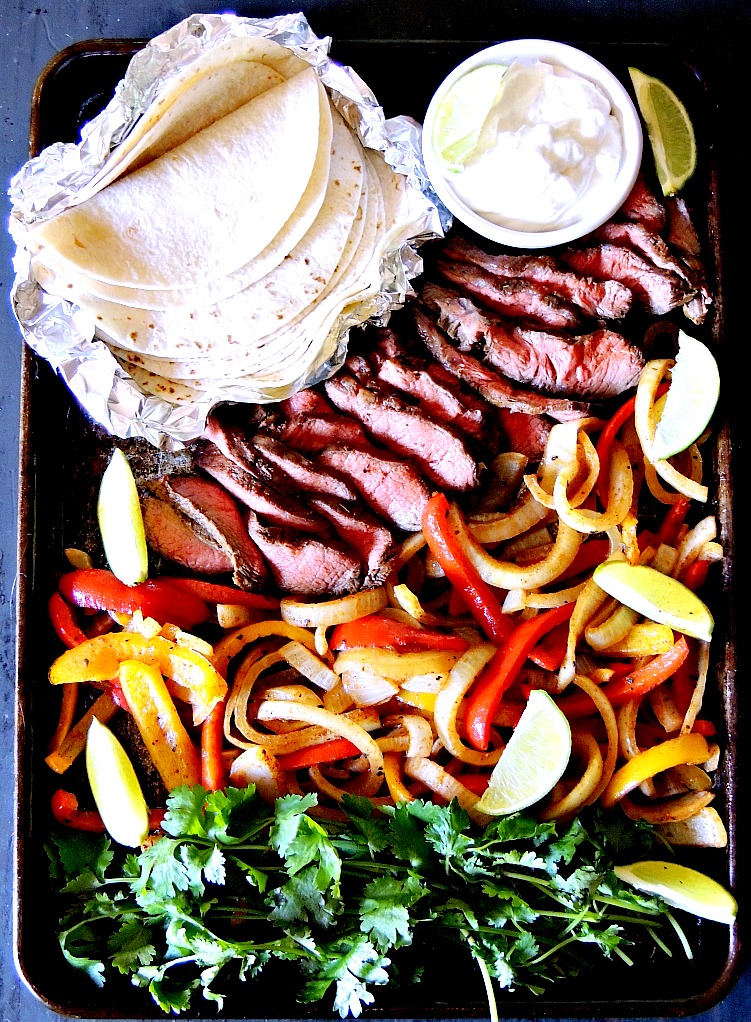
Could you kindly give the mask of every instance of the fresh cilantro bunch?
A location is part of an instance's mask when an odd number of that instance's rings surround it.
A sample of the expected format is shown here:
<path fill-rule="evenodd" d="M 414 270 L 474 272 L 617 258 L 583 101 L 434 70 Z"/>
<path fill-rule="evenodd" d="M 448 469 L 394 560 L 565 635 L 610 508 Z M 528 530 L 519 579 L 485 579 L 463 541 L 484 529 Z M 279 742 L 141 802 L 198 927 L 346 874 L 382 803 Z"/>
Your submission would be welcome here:
<path fill-rule="evenodd" d="M 643 855 L 652 840 L 649 827 L 594 813 L 587 821 L 577 818 L 559 834 L 554 823 L 541 823 L 523 814 L 497 818 L 482 832 L 456 803 L 446 806 L 420 801 L 375 810 L 369 800 L 346 798 L 347 822 L 317 820 L 309 814 L 317 797 L 288 795 L 269 808 L 250 788 L 212 792 L 197 787 L 177 789 L 170 797 L 161 835 L 136 855 L 113 845 L 107 837 L 71 832 L 55 834 L 48 850 L 60 901 L 59 941 L 65 958 L 101 986 L 107 978 L 121 973 L 145 989 L 167 1014 L 187 1010 L 196 991 L 223 1008 L 220 982 L 257 977 L 272 960 L 298 964 L 300 1002 L 313 1003 L 333 994 L 333 1007 L 342 1017 L 357 1016 L 374 1001 L 373 989 L 394 979 L 394 954 L 422 938 L 455 940 L 478 962 L 493 1014 L 494 985 L 505 991 L 523 986 L 537 993 L 560 976 L 576 974 L 583 944 L 629 961 L 624 949 L 640 930 L 654 936 L 668 913 L 663 904 L 621 884 L 612 872 L 612 859 Z"/>

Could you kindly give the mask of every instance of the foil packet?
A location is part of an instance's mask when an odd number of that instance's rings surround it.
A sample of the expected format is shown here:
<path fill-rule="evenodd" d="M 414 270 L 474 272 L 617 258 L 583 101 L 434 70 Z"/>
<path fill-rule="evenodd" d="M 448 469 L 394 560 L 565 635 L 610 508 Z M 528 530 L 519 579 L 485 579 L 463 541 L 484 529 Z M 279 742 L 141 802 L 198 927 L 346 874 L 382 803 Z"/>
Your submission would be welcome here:
<path fill-rule="evenodd" d="M 269 393 L 227 381 L 193 401 L 176 404 L 143 392 L 104 343 L 95 336 L 93 318 L 75 305 L 45 292 L 32 275 L 30 253 L 19 243 L 16 250 L 11 303 L 25 342 L 52 366 L 90 417 L 114 436 L 124 439 L 142 438 L 163 451 L 179 450 L 202 433 L 209 410 L 223 401 L 273 402 L 331 376 L 345 359 L 350 330 L 367 321 L 385 324 L 392 311 L 402 306 L 412 292 L 410 282 L 423 270 L 419 247 L 429 239 L 444 236 L 452 217 L 432 190 L 421 156 L 421 126 L 407 115 L 386 119 L 374 94 L 353 70 L 328 57 L 332 39 L 316 37 L 302 13 L 253 20 L 231 14 L 191 16 L 152 40 L 133 57 L 109 104 L 82 128 L 78 143 L 55 143 L 27 162 L 11 180 L 8 193 L 13 204 L 9 232 L 17 237 L 14 228 L 47 219 L 73 205 L 118 143 L 122 141 L 155 99 L 164 83 L 208 49 L 232 37 L 262 36 L 286 47 L 313 66 L 336 108 L 366 147 L 380 151 L 393 170 L 406 176 L 410 230 L 380 260 L 380 291 L 349 308 L 336 322 L 326 342 L 326 361 L 312 366 L 284 392 Z"/>

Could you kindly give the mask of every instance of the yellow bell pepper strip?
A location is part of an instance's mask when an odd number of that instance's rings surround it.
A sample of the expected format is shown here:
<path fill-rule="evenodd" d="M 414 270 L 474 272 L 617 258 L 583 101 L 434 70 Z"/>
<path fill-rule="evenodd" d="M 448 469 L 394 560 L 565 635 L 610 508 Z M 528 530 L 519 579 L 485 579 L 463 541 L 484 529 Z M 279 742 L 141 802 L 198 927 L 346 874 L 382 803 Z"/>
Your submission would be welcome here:
<path fill-rule="evenodd" d="M 205 601 L 192 593 L 181 590 L 165 580 L 150 580 L 131 586 L 122 583 L 110 570 L 92 568 L 74 570 L 63 575 L 58 582 L 59 592 L 74 606 L 127 614 L 140 610 L 145 617 L 151 617 L 163 624 L 171 622 L 184 629 L 189 629 L 209 619 L 209 611 Z"/>
<path fill-rule="evenodd" d="M 100 683 L 117 678 L 120 664 L 127 660 L 137 660 L 157 667 L 163 675 L 173 680 L 184 691 L 186 699 L 192 707 L 194 725 L 200 725 L 216 704 L 227 695 L 227 682 L 205 656 L 185 646 L 179 645 L 161 636 L 145 637 L 137 633 L 124 631 L 109 633 L 92 638 L 65 652 L 52 663 L 48 678 L 53 685 L 84 681 Z"/>
<path fill-rule="evenodd" d="M 220 791 L 225 789 L 228 779 L 228 772 L 222 752 L 224 741 L 224 723 L 226 700 L 221 700 L 213 708 L 201 725 L 201 784 L 208 791 Z"/>
<path fill-rule="evenodd" d="M 394 649 L 400 652 L 412 652 L 424 650 L 445 650 L 463 653 L 468 647 L 468 642 L 459 635 L 445 633 L 433 628 L 412 626 L 400 621 L 376 613 L 336 626 L 333 630 L 328 648 L 339 651 L 365 647 Z"/>
<path fill-rule="evenodd" d="M 62 774 L 72 765 L 85 748 L 88 730 L 92 717 L 96 716 L 101 723 L 107 724 L 120 708 L 116 699 L 110 691 L 104 691 L 84 714 L 75 725 L 71 727 L 61 742 L 55 747 L 51 748 L 45 760 L 46 764 L 56 773 Z M 65 687 L 75 690 L 79 687 L 75 684 Z"/>
<path fill-rule="evenodd" d="M 610 808 L 637 786 L 661 772 L 672 767 L 684 764 L 698 764 L 708 761 L 710 754 L 709 746 L 704 736 L 692 733 L 666 740 L 639 753 L 613 774 L 611 779 L 601 796 L 600 801 L 605 808 Z"/>
<path fill-rule="evenodd" d="M 512 620 L 502 612 L 501 605 L 495 592 L 481 577 L 461 548 L 448 523 L 449 503 L 444 494 L 439 492 L 433 495 L 426 504 L 422 521 L 423 533 L 430 551 L 442 568 L 451 584 L 458 592 L 463 602 L 489 639 L 500 645 L 508 638 L 514 627 Z"/>
<path fill-rule="evenodd" d="M 389 792 L 391 797 L 396 804 L 414 801 L 414 797 L 410 791 L 403 782 L 400 766 L 401 756 L 397 753 L 392 751 L 384 753 L 384 775 Z"/>
<path fill-rule="evenodd" d="M 601 690 L 615 708 L 632 699 L 642 696 L 672 676 L 689 655 L 689 648 L 685 636 L 681 635 L 670 649 L 656 656 L 646 664 L 618 679 L 602 685 Z M 557 699 L 557 705 L 570 720 L 588 716 L 597 712 L 594 703 L 586 693 L 581 692 Z"/>
<path fill-rule="evenodd" d="M 119 665 L 119 680 L 134 719 L 151 758 L 168 792 L 184 785 L 192 787 L 201 783 L 201 760 L 199 752 L 184 726 L 161 673 L 156 666 L 136 660 L 126 660 Z"/>
<path fill-rule="evenodd" d="M 467 694 L 465 705 L 465 726 L 468 739 L 477 750 L 486 750 L 489 745 L 492 725 L 504 692 L 512 685 L 529 654 L 545 634 L 571 616 L 576 604 L 572 603 L 554 608 L 518 624 L 506 643 L 494 656 Z"/>

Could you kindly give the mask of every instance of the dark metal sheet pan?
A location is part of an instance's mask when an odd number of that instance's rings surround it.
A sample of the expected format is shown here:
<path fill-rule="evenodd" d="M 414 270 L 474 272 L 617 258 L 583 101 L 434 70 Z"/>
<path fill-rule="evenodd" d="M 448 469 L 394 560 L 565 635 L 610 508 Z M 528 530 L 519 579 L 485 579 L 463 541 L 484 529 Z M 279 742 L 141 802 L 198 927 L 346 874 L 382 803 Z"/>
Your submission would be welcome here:
<path fill-rule="evenodd" d="M 68 1016 L 91 1018 L 162 1018 L 145 993 L 124 987 L 100 990 L 65 964 L 57 948 L 44 847 L 49 825 L 49 797 L 55 783 L 43 761 L 56 710 L 48 700 L 46 674 L 57 648 L 45 625 L 47 603 L 66 545 L 95 549 L 94 488 L 111 451 L 111 439 L 83 415 L 60 380 L 29 350 L 24 357 L 21 435 L 17 694 L 16 819 L 15 957 L 20 977 L 44 1004 Z M 606 1017 L 683 1016 L 705 1010 L 723 998 L 734 982 L 740 958 L 739 930 L 697 924 L 687 927 L 695 953 L 694 960 L 637 954 L 633 968 L 605 964 L 575 981 L 555 985 L 542 997 L 501 995 L 498 1007 L 502 1017 Z M 719 520 L 727 562 L 709 602 L 719 609 L 712 699 L 724 752 L 715 804 L 727 823 L 730 843 L 724 851 L 702 851 L 685 859 L 734 887 L 737 879 L 737 782 L 734 589 L 734 530 L 730 432 L 727 422 L 718 431 L 711 467 L 712 508 Z M 703 236 L 706 263 L 714 280 L 716 301 L 710 328 L 724 369 L 723 298 L 717 171 L 712 133 L 713 85 L 694 64 L 663 46 L 584 45 L 626 81 L 630 64 L 670 82 L 686 102 L 697 127 L 701 165 L 685 193 Z M 93 40 L 67 48 L 51 61 L 40 77 L 33 99 L 31 147 L 33 154 L 54 141 L 75 141 L 79 127 L 107 102 L 139 42 L 132 40 Z M 405 112 L 421 120 L 431 94 L 444 75 L 464 57 L 493 41 L 397 41 L 335 40 L 331 56 L 354 67 L 377 94 L 387 116 Z M 444 959 L 423 946 L 419 954 L 427 969 L 423 982 L 381 995 L 367 1015 L 374 1018 L 471 1018 L 487 1016 L 480 977 L 470 964 Z M 328 1017 L 328 1010 L 302 1008 L 272 975 L 245 987 L 230 1009 L 258 1019 Z M 152 468 L 160 453 L 138 440 L 128 448 L 129 457 Z"/>

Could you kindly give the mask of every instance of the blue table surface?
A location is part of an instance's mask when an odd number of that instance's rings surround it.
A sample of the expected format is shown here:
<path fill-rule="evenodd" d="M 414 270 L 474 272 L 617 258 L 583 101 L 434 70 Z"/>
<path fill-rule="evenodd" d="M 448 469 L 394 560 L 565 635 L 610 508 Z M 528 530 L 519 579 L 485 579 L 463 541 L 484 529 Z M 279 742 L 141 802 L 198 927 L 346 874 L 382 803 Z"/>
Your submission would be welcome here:
<path fill-rule="evenodd" d="M 316 34 L 353 38 L 501 39 L 517 36 L 543 36 L 581 42 L 680 42 L 688 52 L 711 57 L 718 77 L 720 132 L 719 158 L 721 210 L 725 210 L 723 250 L 727 329 L 737 331 L 739 378 L 744 380 L 743 362 L 748 360 L 748 334 L 741 306 L 747 259 L 742 247 L 749 234 L 748 191 L 748 52 L 751 0 L 466 0 L 446 4 L 422 0 L 341 0 L 295 3 L 192 4 L 175 0 L 0 0 L 0 109 L 4 218 L 8 214 L 7 181 L 27 159 L 31 100 L 34 84 L 48 60 L 70 44 L 89 38 L 151 38 L 194 12 L 217 13 L 230 9 L 239 14 L 263 17 L 302 9 Z M 6 296 L 0 305 L 0 508 L 0 726 L 6 781 L 0 785 L 0 1020 L 5 1021 L 47 1022 L 56 1016 L 19 981 L 13 962 L 12 906 L 13 830 L 14 791 L 11 783 L 15 711 L 14 692 L 17 550 L 18 448 L 20 404 L 21 339 Z M 695 1018 L 704 1022 L 736 1022 L 751 1018 L 751 966 L 743 955 L 736 981 L 724 999 Z M 12 282 L 12 243 L 4 230 L 0 236 L 0 291 L 7 296 Z M 747 431 L 741 427 L 733 437 L 734 462 L 743 467 Z M 743 534 L 736 538 L 738 558 L 747 557 Z M 744 650 L 738 649 L 738 679 L 743 684 Z M 742 896 L 741 911 L 751 909 L 751 900 Z"/>

